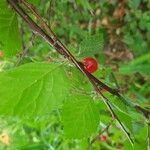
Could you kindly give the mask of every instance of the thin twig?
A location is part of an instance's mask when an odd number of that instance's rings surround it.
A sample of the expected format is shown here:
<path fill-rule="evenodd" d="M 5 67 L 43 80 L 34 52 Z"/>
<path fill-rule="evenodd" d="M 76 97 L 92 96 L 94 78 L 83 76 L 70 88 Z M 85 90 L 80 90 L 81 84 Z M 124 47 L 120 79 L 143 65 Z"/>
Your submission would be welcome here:
<path fill-rule="evenodd" d="M 19 56 L 19 58 L 15 66 L 17 66 L 21 63 L 23 59 L 27 54 L 30 47 L 32 47 L 33 39 L 34 41 L 35 36 L 33 33 L 29 40 L 29 43 L 26 45 L 25 46 L 22 52 Z"/>
<path fill-rule="evenodd" d="M 51 23 L 51 19 L 53 8 L 52 9 L 54 1 L 52 0 L 50 0 L 50 2 L 49 7 L 47 12 L 48 16 L 47 18 L 49 21 L 49 25 Z"/>
<path fill-rule="evenodd" d="M 92 143 L 93 145 L 96 141 L 100 140 L 100 136 L 105 132 L 108 131 L 108 130 L 111 126 L 113 123 L 114 119 L 112 119 L 112 121 L 100 132 L 97 136 L 93 138 L 88 147 L 88 150 L 90 150 L 92 146 Z"/>

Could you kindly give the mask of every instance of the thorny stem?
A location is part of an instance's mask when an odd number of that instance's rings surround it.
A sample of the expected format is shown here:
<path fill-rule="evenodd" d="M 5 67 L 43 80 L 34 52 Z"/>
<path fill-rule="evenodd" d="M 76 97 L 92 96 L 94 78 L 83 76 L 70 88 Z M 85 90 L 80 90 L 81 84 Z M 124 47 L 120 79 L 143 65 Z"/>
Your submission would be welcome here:
<path fill-rule="evenodd" d="M 21 3 L 32 12 L 32 13 L 39 21 L 39 23 L 42 27 L 41 27 L 31 19 L 31 18 L 24 10 L 19 4 L 18 0 L 7 0 L 14 9 L 22 18 L 29 26 L 35 34 L 40 36 L 46 40 L 44 41 L 46 41 L 56 49 L 58 53 L 59 53 L 69 60 L 72 63 L 87 77 L 93 86 L 99 97 L 102 98 L 103 102 L 105 103 L 112 115 L 112 117 L 116 119 L 119 123 L 123 130 L 124 131 L 131 142 L 133 145 L 133 141 L 129 133 L 121 122 L 120 120 L 115 113 L 108 99 L 102 94 L 101 90 L 104 89 L 110 93 L 118 97 L 122 100 L 124 100 L 124 99 L 120 93 L 116 90 L 111 88 L 99 80 L 87 71 L 85 69 L 82 63 L 76 60 L 75 58 L 69 51 L 61 42 L 42 18 L 36 11 L 34 7 L 30 4 L 28 3 L 24 0 L 20 0 Z M 147 118 L 149 118 L 150 112 L 150 111 L 147 110 L 142 108 L 141 107 L 136 105 L 131 105 L 137 110 L 143 113 L 143 115 Z M 44 29 L 42 29 L 43 26 Z"/>

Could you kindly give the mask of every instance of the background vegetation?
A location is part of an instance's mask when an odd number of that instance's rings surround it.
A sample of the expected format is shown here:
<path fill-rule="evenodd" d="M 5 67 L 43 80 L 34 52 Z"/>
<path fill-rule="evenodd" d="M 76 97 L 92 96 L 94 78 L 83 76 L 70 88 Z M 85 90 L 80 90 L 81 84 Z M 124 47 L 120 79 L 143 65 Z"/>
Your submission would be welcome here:
<path fill-rule="evenodd" d="M 101 102 L 99 102 L 98 98 L 88 82 L 81 74 L 51 47 L 40 38 L 32 34 L 27 25 L 20 18 L 13 14 L 11 9 L 6 7 L 7 3 L 2 0 L 0 4 L 0 71 L 4 72 L 31 62 L 39 62 L 44 61 L 49 63 L 64 64 L 66 70 L 69 77 L 71 76 L 71 85 L 66 80 L 62 73 L 62 78 L 59 73 L 59 69 L 53 74 L 48 76 L 53 76 L 55 80 L 58 80 L 59 85 L 55 85 L 54 95 L 60 95 L 54 98 L 63 97 L 62 101 L 65 101 L 66 97 L 70 101 L 57 109 L 47 113 L 40 114 L 40 110 L 34 114 L 33 112 L 29 115 L 33 108 L 30 104 L 29 98 L 24 99 L 14 106 L 15 99 L 11 99 L 11 103 L 4 104 L 5 99 L 13 94 L 21 91 L 22 85 L 15 82 L 13 88 L 11 82 L 6 82 L 6 76 L 0 75 L 0 112 L 1 116 L 0 121 L 0 149 L 9 150 L 13 149 L 26 150 L 42 150 L 46 149 L 53 150 L 81 150 L 87 149 L 90 140 L 94 137 L 106 127 L 112 119 L 105 105 Z M 99 64 L 99 69 L 94 75 L 108 85 L 114 88 L 119 88 L 128 100 L 148 109 L 150 108 L 150 16 L 150 0 L 133 0 L 131 1 L 123 0 L 48 0 L 28 0 L 37 7 L 40 13 L 45 19 L 59 38 L 80 61 L 86 57 L 95 57 Z M 148 149 L 148 121 L 141 115 L 128 110 L 128 116 L 116 110 L 122 121 L 131 129 L 135 139 L 135 144 L 133 148 L 130 143 L 115 121 L 110 128 L 104 132 L 96 142 L 92 146 L 92 150 L 102 149 L 107 150 L 114 150 L 121 149 L 128 150 L 132 149 L 139 150 L 144 150 Z M 15 72 L 9 73 L 13 76 L 17 76 L 20 81 L 23 77 L 26 83 L 29 77 L 32 73 L 26 71 L 27 67 L 22 67 Z M 93 107 L 95 114 L 94 118 L 95 122 L 90 123 L 90 112 L 79 105 Z M 106 92 L 107 97 L 118 107 L 124 111 L 122 104 L 116 104 L 116 98 Z M 43 67 L 36 63 L 32 66 L 43 72 L 50 67 L 47 66 Z M 79 111 L 84 111 L 85 117 L 88 121 L 90 128 L 82 122 L 82 116 Z M 62 95 L 68 86 L 71 87 L 70 92 L 70 98 L 66 95 Z M 39 104 L 45 109 L 45 104 L 48 105 L 48 101 L 44 101 Z M 78 128 L 73 131 L 69 128 L 75 128 L 71 125 L 77 124 Z M 28 90 L 32 93 L 27 96 L 32 97 L 35 88 L 32 89 Z M 100 115 L 100 121 L 98 129 L 96 125 L 99 120 L 98 112 Z M 18 72 L 22 70 L 22 77 Z M 91 102 L 93 98 L 96 105 Z M 75 99 L 75 104 L 71 101 Z M 85 128 L 92 133 L 87 132 Z M 12 88 L 8 90 L 7 87 Z M 134 125 L 131 123 L 135 121 Z"/>

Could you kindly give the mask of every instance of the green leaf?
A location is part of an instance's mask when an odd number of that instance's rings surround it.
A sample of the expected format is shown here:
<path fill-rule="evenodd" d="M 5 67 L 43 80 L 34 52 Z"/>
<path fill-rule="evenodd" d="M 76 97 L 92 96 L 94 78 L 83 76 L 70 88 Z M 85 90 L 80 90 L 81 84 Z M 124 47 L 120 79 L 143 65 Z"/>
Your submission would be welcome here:
<path fill-rule="evenodd" d="M 100 119 L 99 114 L 100 116 L 97 105 L 94 102 L 90 97 L 81 95 L 75 95 L 73 96 L 68 98 L 68 99 L 65 103 L 62 109 L 62 120 L 64 127 L 64 129 L 65 133 L 68 138 L 80 138 L 89 137 L 92 133 L 96 132 Z"/>
<path fill-rule="evenodd" d="M 8 9 L 8 5 L 5 0 L 1 0 L 0 3 L 0 42 L 2 43 L 2 47 L 4 51 L 6 56 L 11 56 L 15 54 L 19 51 L 21 50 L 22 44 L 20 35 L 19 31 L 17 18 L 15 13 L 9 8 Z"/>
<path fill-rule="evenodd" d="M 19 147 L 20 150 L 28 150 L 26 149 L 31 150 L 39 150 L 44 148 L 45 147 L 44 143 L 40 142 L 42 143 L 38 142 L 36 143 L 28 145 L 30 144 L 28 144 L 24 146 Z"/>
<path fill-rule="evenodd" d="M 112 107 L 117 117 L 118 118 L 121 129 L 126 135 L 129 140 L 131 143 L 132 145 L 133 143 L 133 137 L 132 132 L 133 134 L 133 129 L 132 118 L 126 113 L 121 110 L 123 108 L 120 109 L 118 106 L 123 106 L 121 105 L 120 104 L 118 105 L 116 105 L 116 102 L 114 106 L 114 104 L 110 103 L 111 106 L 112 104 Z M 121 123 L 120 125 L 119 121 L 120 123 L 121 121 Z M 128 131 L 129 134 L 127 134 Z"/>
<path fill-rule="evenodd" d="M 116 97 L 113 97 L 112 95 L 111 101 L 113 104 L 113 106 L 114 104 L 116 108 L 120 111 L 125 113 L 129 112 L 127 110 L 127 104 L 120 99 Z"/>
<path fill-rule="evenodd" d="M 129 130 L 131 133 L 133 131 L 132 118 L 127 114 L 121 111 L 116 111 L 116 113 L 118 117 L 121 121 Z"/>
<path fill-rule="evenodd" d="M 101 52 L 103 48 L 104 43 L 104 39 L 103 34 L 95 34 L 97 35 L 88 36 L 81 42 L 79 48 L 80 46 L 80 53 L 82 54 L 79 54 L 83 57 L 86 56 L 90 56 Z"/>
<path fill-rule="evenodd" d="M 52 64 L 44 63 L 30 63 L 4 73 L 0 73 L 0 107 L 0 114 L 3 115 L 32 116 L 31 117 L 44 114 L 46 113 L 50 113 L 52 109 L 54 109 L 61 105 L 62 101 L 64 100 L 68 93 L 67 94 L 68 88 L 68 79 L 62 65 L 61 66 L 57 64 L 51 63 Z"/>
<path fill-rule="evenodd" d="M 28 0 L 28 2 L 34 4 L 34 5 L 38 5 L 40 1 L 41 0 Z"/>
<path fill-rule="evenodd" d="M 122 66 L 120 69 L 120 73 L 125 74 L 130 74 L 134 73 L 139 72 L 146 75 L 150 75 L 150 64 L 146 64 L 144 65 L 145 64 L 141 65 L 135 66 L 137 65 L 133 66 L 135 65 Z"/>
<path fill-rule="evenodd" d="M 127 65 L 122 65 L 120 68 L 120 73 L 125 74 L 129 74 L 139 72 L 146 75 L 150 75 L 150 53 L 146 53 L 146 54 L 141 56 L 137 58 L 132 61 Z"/>
<path fill-rule="evenodd" d="M 138 57 L 131 62 L 132 65 L 137 65 L 142 64 L 146 62 L 150 62 L 150 53 L 147 53 L 143 55 L 139 57 Z"/>
<path fill-rule="evenodd" d="M 72 94 L 80 93 L 83 94 L 81 93 L 86 93 L 91 94 L 92 90 L 93 92 L 93 88 L 92 86 L 89 82 L 87 78 L 78 70 L 75 68 L 70 67 L 69 70 L 71 74 L 70 76 L 72 88 Z"/>
<path fill-rule="evenodd" d="M 125 141 L 124 144 L 125 147 L 124 148 L 128 150 L 142 150 L 140 149 L 146 150 L 148 147 L 148 125 L 147 127 L 146 123 L 142 129 L 141 128 L 138 134 L 136 136 L 135 134 L 135 139 L 136 139 L 133 148 L 128 141 Z"/>
<path fill-rule="evenodd" d="M 137 9 L 141 2 L 141 0 L 133 0 L 128 2 L 129 7 L 133 9 Z"/>

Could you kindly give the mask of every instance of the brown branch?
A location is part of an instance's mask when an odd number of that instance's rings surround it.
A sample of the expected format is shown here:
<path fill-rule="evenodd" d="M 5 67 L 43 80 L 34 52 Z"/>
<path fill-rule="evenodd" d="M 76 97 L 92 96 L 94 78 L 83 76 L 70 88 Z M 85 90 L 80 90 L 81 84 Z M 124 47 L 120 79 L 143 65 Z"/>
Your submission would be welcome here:
<path fill-rule="evenodd" d="M 135 105 L 135 109 L 139 112 L 141 112 L 148 120 L 150 116 L 150 110 L 145 109 L 137 105 Z"/>

